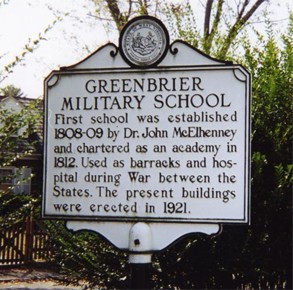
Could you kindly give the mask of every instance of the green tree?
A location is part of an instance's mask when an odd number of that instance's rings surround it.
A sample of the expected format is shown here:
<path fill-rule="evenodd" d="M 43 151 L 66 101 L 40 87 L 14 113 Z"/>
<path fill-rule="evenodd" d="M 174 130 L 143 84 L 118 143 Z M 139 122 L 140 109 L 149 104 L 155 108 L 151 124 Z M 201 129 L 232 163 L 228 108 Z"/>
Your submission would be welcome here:
<path fill-rule="evenodd" d="M 283 44 L 278 44 L 269 22 L 268 25 L 268 39 L 264 40 L 263 36 L 259 35 L 259 42 L 253 46 L 247 38 L 240 40 L 244 50 L 244 55 L 234 60 L 239 63 L 243 63 L 251 72 L 253 81 L 252 88 L 252 208 L 251 226 L 247 227 L 224 226 L 223 232 L 219 236 L 212 239 L 208 237 L 201 237 L 191 238 L 179 243 L 165 252 L 158 255 L 158 263 L 160 267 L 158 274 L 160 284 L 164 287 L 201 288 L 230 289 L 246 285 L 255 288 L 267 289 L 271 288 L 284 289 L 292 289 L 292 202 L 291 193 L 293 178 L 293 168 L 291 160 L 292 152 L 292 129 L 293 89 L 292 16 L 291 14 L 288 32 L 281 37 Z"/>
<path fill-rule="evenodd" d="M 25 107 L 19 112 L 0 104 L 0 168 L 4 168 L 8 166 L 17 165 L 20 158 L 33 154 L 36 147 L 36 132 L 33 131 L 39 127 L 42 119 L 39 108 L 41 100 L 36 100 Z M 0 226 L 8 226 L 24 218 L 29 214 L 32 207 L 34 207 L 38 199 L 32 196 L 22 195 L 17 195 L 13 194 L 13 187 L 6 190 L 0 190 Z M 17 66 L 24 61 L 27 55 L 34 52 L 39 46 L 41 41 L 45 40 L 45 35 L 63 18 L 57 15 L 53 22 L 49 25 L 34 39 L 30 39 L 25 43 L 21 52 L 15 56 L 13 60 L 0 67 L 0 86 L 13 71 Z M 23 97 L 22 90 L 11 85 L 0 88 L 0 95 L 6 97 Z M 5 177 L 0 182 L 2 183 L 7 179 L 11 180 L 17 178 L 20 172 L 23 168 L 19 166 L 19 172 Z M 0 3 L 0 9 L 10 4 L 10 0 L 2 0 Z M 0 54 L 0 59 L 4 57 L 5 52 Z M 18 183 L 24 182 L 26 180 L 18 180 Z M 28 177 L 32 178 L 33 176 Z"/>
<path fill-rule="evenodd" d="M 14 194 L 14 188 L 27 179 L 33 178 L 33 175 L 25 177 L 23 180 L 18 178 L 21 172 L 25 167 L 21 165 L 20 159 L 31 155 L 36 152 L 38 143 L 39 142 L 36 131 L 40 127 L 41 117 L 40 111 L 38 107 L 40 100 L 35 100 L 18 111 L 13 108 L 6 107 L 3 102 L 0 105 L 0 167 L 4 170 L 9 167 L 14 166 L 19 170 L 8 175 L 4 175 L 0 181 L 0 183 L 10 183 L 11 180 L 18 179 L 17 183 L 12 185 L 6 189 L 0 190 L 0 228 L 6 227 L 20 220 L 29 215 L 31 210 L 39 199 L 36 196 L 20 194 Z M 0 91 L 6 97 L 17 97 L 22 95 L 21 90 L 10 85 Z"/>
<path fill-rule="evenodd" d="M 127 265 L 127 259 L 126 254 L 116 249 L 106 241 L 102 240 L 96 233 L 86 232 L 72 233 L 66 228 L 64 222 L 58 221 L 46 221 L 46 227 L 50 233 L 50 247 L 53 251 L 53 255 L 51 258 L 51 263 L 57 266 L 65 276 L 65 283 L 78 285 L 82 285 L 86 288 L 91 288 L 97 286 L 101 289 L 126 289 L 127 285 L 127 276 L 129 272 Z"/>
<path fill-rule="evenodd" d="M 195 17 L 188 0 L 184 1 L 180 4 L 169 3 L 168 1 L 152 1 L 148 0 L 140 1 L 129 1 L 107 0 L 105 1 L 93 0 L 98 7 L 96 11 L 99 18 L 108 21 L 108 23 L 113 21 L 118 31 L 121 32 L 122 28 L 129 20 L 135 16 L 151 14 L 163 20 L 167 18 L 173 38 L 178 38 L 186 41 L 192 45 L 201 49 L 208 54 L 212 54 L 219 58 L 225 59 L 230 49 L 235 43 L 237 37 L 244 27 L 250 24 L 250 21 L 255 13 L 263 6 L 266 0 L 259 0 L 249 1 L 245 0 L 239 1 L 233 5 L 229 1 L 221 0 L 207 0 L 205 5 L 204 20 L 202 32 L 200 30 L 195 20 Z"/>
<path fill-rule="evenodd" d="M 0 90 L 0 94 L 6 97 L 20 97 L 24 94 L 22 93 L 20 88 L 17 88 L 12 85 L 9 85 L 1 89 Z"/>
<path fill-rule="evenodd" d="M 257 222 L 252 224 L 251 243 L 256 238 L 255 244 L 259 246 L 258 257 L 253 253 L 257 269 L 270 279 L 277 281 L 278 277 L 282 281 L 287 280 L 288 288 L 292 287 L 292 266 L 290 260 L 292 256 L 292 222 L 291 213 L 292 207 L 291 192 L 293 177 L 293 168 L 291 160 L 292 152 L 292 133 L 293 85 L 292 81 L 293 73 L 292 29 L 293 19 L 291 14 L 288 33 L 282 36 L 283 44 L 282 50 L 277 45 L 276 39 L 269 26 L 269 39 L 262 45 L 263 49 L 257 47 L 253 49 L 246 47 L 246 56 L 247 64 L 255 78 L 253 85 L 253 141 L 252 145 L 253 177 L 252 189 L 255 194 L 252 198 L 255 205 L 252 218 Z"/>
<path fill-rule="evenodd" d="M 212 0 L 207 0 L 205 6 L 203 29 L 201 29 L 195 19 L 194 11 L 192 9 L 189 1 L 186 1 L 184 5 L 166 5 L 166 10 L 165 14 L 168 20 L 174 38 L 178 38 L 184 40 L 208 54 L 220 59 L 225 59 L 236 56 L 234 53 L 237 46 L 237 40 L 240 40 L 242 31 L 253 26 L 252 21 L 253 17 L 261 8 L 265 7 L 265 0 L 245 1 L 238 1 L 233 4 L 229 1 L 221 0 L 216 1 Z"/>
<path fill-rule="evenodd" d="M 108 0 L 104 1 L 98 0 L 92 0 L 95 4 L 97 8 L 96 13 L 98 18 L 110 24 L 114 21 L 114 26 L 120 33 L 125 24 L 134 16 L 151 14 L 155 16 L 155 15 L 161 11 L 163 6 L 161 1 L 155 0 L 156 1 L 144 0 L 135 1 L 133 0 L 126 1 Z M 112 30 L 113 26 L 109 25 Z"/>

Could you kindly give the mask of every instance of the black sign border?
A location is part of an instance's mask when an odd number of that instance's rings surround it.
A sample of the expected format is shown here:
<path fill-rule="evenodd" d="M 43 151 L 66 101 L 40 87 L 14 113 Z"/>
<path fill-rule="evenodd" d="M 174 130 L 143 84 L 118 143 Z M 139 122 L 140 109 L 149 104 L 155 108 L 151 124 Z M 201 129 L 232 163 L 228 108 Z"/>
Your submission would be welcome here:
<path fill-rule="evenodd" d="M 44 82 L 45 95 L 44 118 L 44 122 L 45 126 L 44 131 L 44 136 L 45 140 L 44 145 L 44 172 L 43 195 L 41 217 L 44 219 L 86 221 L 92 221 L 109 222 L 113 221 L 118 222 L 141 222 L 178 223 L 198 223 L 243 224 L 250 224 L 251 212 L 251 190 L 250 186 L 251 178 L 251 170 L 250 166 L 251 154 L 251 142 L 250 138 L 251 130 L 251 79 L 250 74 L 242 65 L 236 64 L 228 65 L 229 61 L 225 66 L 221 65 L 181 66 L 171 66 L 167 68 L 179 70 L 185 69 L 194 70 L 229 70 L 233 71 L 234 75 L 238 80 L 246 83 L 245 88 L 245 95 L 246 99 L 245 106 L 245 114 L 246 118 L 244 134 L 245 134 L 244 171 L 244 205 L 243 218 L 236 219 L 226 218 L 188 218 L 168 217 L 164 218 L 150 217 L 136 217 L 114 216 L 91 216 L 93 215 L 75 216 L 58 214 L 58 215 L 47 214 L 45 209 L 46 205 L 46 175 L 48 171 L 47 166 L 47 149 L 48 145 L 46 141 L 48 139 L 47 135 L 48 119 L 48 88 L 55 85 L 59 80 L 62 75 L 69 75 L 88 74 L 103 73 L 113 71 L 130 71 L 133 73 L 138 72 L 138 70 L 132 71 L 128 68 L 106 69 L 81 69 L 65 71 L 67 70 L 52 71 Z M 236 68 L 246 72 L 246 80 L 240 80 L 235 73 Z M 53 77 L 57 78 L 53 85 L 49 84 Z M 157 71 L 165 68 L 155 68 Z"/>

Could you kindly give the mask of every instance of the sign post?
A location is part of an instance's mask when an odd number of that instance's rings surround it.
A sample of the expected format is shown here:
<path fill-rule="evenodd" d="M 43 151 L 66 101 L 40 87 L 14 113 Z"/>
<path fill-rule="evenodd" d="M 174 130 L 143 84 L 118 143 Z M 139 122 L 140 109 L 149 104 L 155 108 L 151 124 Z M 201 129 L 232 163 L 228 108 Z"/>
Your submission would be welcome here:
<path fill-rule="evenodd" d="M 129 262 L 131 266 L 131 289 L 151 289 L 150 284 L 150 273 L 151 263 L 152 239 L 152 234 L 151 229 L 148 224 L 140 222 L 133 225 L 130 231 L 129 240 L 129 249 L 130 253 L 129 258 Z"/>
<path fill-rule="evenodd" d="M 93 230 L 104 236 L 119 248 L 130 250 L 130 261 L 150 261 L 150 252 L 161 250 L 184 235 L 197 232 L 216 234 L 224 223 L 249 223 L 250 217 L 250 75 L 242 66 L 213 59 L 182 41 L 176 41 L 170 45 L 168 32 L 163 24 L 155 17 L 146 16 L 132 19 L 121 32 L 118 48 L 113 43 L 102 47 L 85 59 L 75 65 L 52 72 L 45 80 L 45 130 L 43 218 L 67 219 L 67 227 L 74 230 Z"/>

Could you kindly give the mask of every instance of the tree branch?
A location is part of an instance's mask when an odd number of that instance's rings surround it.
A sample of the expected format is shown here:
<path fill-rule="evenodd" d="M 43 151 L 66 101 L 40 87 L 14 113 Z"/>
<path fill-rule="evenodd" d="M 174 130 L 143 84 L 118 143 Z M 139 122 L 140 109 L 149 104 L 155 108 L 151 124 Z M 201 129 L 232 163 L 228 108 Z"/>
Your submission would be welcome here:
<path fill-rule="evenodd" d="M 242 17 L 245 10 L 245 9 L 249 3 L 249 0 L 245 0 L 240 11 L 238 15 L 238 18 L 241 18 Z"/>
<path fill-rule="evenodd" d="M 242 16 L 249 1 L 245 0 L 245 1 L 241 10 L 233 26 L 231 27 L 222 47 L 220 51 L 220 57 L 225 58 L 228 51 L 232 43 L 236 37 L 238 33 L 246 23 L 249 19 L 261 5 L 263 3 L 269 0 L 257 0 L 248 12 L 242 17 Z"/>
<path fill-rule="evenodd" d="M 246 14 L 247 15 L 244 15 L 242 19 L 243 19 L 243 24 L 248 21 L 248 20 L 255 12 L 260 6 L 262 3 L 267 1 L 269 0 L 258 0 Z"/>
<path fill-rule="evenodd" d="M 123 27 L 126 23 L 128 19 L 128 17 L 123 16 L 123 15 L 120 10 L 118 4 L 117 0 L 106 0 L 107 5 L 110 11 L 110 13 L 113 18 L 117 28 L 119 32 L 121 31 Z"/>
<path fill-rule="evenodd" d="M 148 5 L 147 0 L 139 0 L 138 2 L 139 4 L 140 14 L 143 15 L 148 15 Z"/>
<path fill-rule="evenodd" d="M 211 31 L 209 31 L 210 29 L 210 18 L 211 11 L 205 11 L 209 13 L 206 13 L 205 21 L 205 29 L 207 29 L 204 34 L 204 44 L 205 52 L 209 54 L 214 37 L 218 28 L 223 10 L 223 5 L 225 0 L 218 0 L 217 8 L 215 18 L 214 18 Z M 207 6 L 211 4 L 209 3 L 207 3 Z M 213 7 L 209 7 L 210 10 Z M 208 20 L 209 22 L 209 23 L 206 23 Z"/>
<path fill-rule="evenodd" d="M 209 37 L 210 29 L 210 20 L 212 8 L 212 5 L 214 0 L 207 0 L 207 2 L 205 10 L 204 28 L 204 39 L 207 39 Z"/>
<path fill-rule="evenodd" d="M 220 19 L 222 15 L 223 9 L 223 5 L 225 0 L 219 0 L 218 3 L 217 7 L 217 11 L 214 19 L 212 29 L 211 31 L 212 39 L 213 37 L 216 32 L 218 28 L 219 22 L 220 24 Z"/>
<path fill-rule="evenodd" d="M 128 3 L 129 3 L 129 7 L 127 17 L 128 20 L 132 12 L 132 4 L 133 4 L 132 0 L 129 0 Z"/>

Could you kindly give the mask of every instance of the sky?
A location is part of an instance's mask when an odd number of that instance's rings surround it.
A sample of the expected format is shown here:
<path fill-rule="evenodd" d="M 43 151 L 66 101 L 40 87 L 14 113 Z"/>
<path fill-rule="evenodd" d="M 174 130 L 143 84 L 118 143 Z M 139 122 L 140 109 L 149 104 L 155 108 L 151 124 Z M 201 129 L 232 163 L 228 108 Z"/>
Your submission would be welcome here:
<path fill-rule="evenodd" d="M 21 54 L 25 45 L 32 42 L 41 36 L 43 39 L 32 53 L 26 55 L 24 60 L 14 68 L 5 80 L 0 83 L 0 87 L 5 87 L 8 83 L 20 88 L 26 97 L 35 98 L 39 97 L 43 95 L 43 80 L 51 71 L 57 69 L 62 66 L 67 66 L 75 63 L 81 60 L 100 46 L 108 42 L 113 42 L 117 45 L 118 33 L 109 33 L 103 23 L 93 16 L 95 11 L 95 5 L 89 0 L 0 0 L 0 70 L 2 71 L 5 66 L 14 60 L 16 56 Z M 293 1 L 287 0 L 270 0 L 272 4 L 269 8 L 268 12 L 271 20 L 275 21 L 276 30 L 282 30 L 286 29 L 289 9 L 293 11 Z M 190 0 L 196 15 L 200 23 L 202 22 L 203 12 L 205 0 Z M 264 24 L 262 21 L 263 9 L 255 15 L 255 28 L 261 31 L 265 29 Z M 43 33 L 49 26 L 53 26 L 47 33 Z M 235 0 L 227 0 L 234 4 L 238 1 Z M 56 24 L 52 24 L 57 20 Z"/>

